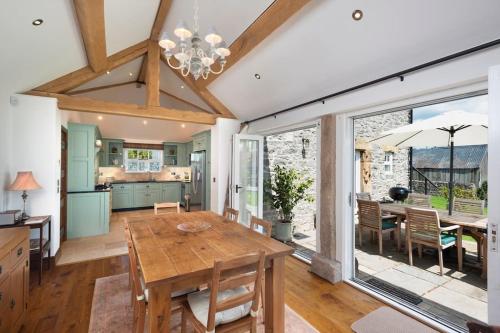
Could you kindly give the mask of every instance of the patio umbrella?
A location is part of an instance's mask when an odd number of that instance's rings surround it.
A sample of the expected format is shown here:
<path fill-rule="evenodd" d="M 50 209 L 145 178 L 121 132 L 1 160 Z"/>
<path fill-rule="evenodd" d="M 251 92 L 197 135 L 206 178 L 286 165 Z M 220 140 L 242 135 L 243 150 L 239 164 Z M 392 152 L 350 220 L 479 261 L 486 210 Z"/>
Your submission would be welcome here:
<path fill-rule="evenodd" d="M 452 215 L 452 210 L 454 179 L 454 171 L 453 167 L 454 153 L 454 146 L 479 145 L 488 143 L 488 119 L 487 115 L 471 113 L 459 110 L 455 111 L 450 111 L 434 117 L 420 121 L 381 133 L 380 137 L 369 141 L 383 146 L 404 147 L 450 147 L 450 163 L 449 172 L 450 174 L 448 187 L 449 191 L 449 215 Z"/>

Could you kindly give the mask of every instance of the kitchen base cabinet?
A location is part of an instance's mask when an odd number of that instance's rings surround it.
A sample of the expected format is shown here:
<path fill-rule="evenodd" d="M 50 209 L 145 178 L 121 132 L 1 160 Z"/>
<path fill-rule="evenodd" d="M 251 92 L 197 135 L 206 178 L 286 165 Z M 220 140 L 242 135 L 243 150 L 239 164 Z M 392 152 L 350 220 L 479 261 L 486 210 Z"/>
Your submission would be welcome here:
<path fill-rule="evenodd" d="M 161 184 L 157 183 L 139 183 L 134 185 L 134 207 L 138 208 L 145 207 L 152 207 L 157 202 L 161 202 Z"/>
<path fill-rule="evenodd" d="M 175 182 L 173 183 L 168 183 L 162 184 L 161 201 L 164 202 L 180 202 L 181 200 L 181 186 L 180 182 Z"/>
<path fill-rule="evenodd" d="M 103 234 L 107 234 L 109 232 L 110 212 L 109 206 L 110 202 L 110 194 L 107 190 L 100 192 L 68 193 L 68 207 L 67 218 L 68 238 L 72 238 L 92 236 Z"/>
<path fill-rule="evenodd" d="M 166 202 L 182 202 L 181 183 L 180 181 L 173 181 L 169 182 L 124 183 L 117 183 L 113 184 L 112 195 L 112 210 L 118 210 L 136 209 L 153 207 L 155 203 Z"/>
<path fill-rule="evenodd" d="M 117 184 L 113 185 L 112 194 L 112 210 L 119 209 L 123 209 L 130 208 L 134 206 L 134 195 L 133 197 L 134 191 L 133 184 Z"/>
<path fill-rule="evenodd" d="M 29 284 L 29 240 L 30 232 L 29 227 L 21 228 L 4 229 L 0 231 L 0 332 L 18 332 L 24 322 L 28 306 Z"/>

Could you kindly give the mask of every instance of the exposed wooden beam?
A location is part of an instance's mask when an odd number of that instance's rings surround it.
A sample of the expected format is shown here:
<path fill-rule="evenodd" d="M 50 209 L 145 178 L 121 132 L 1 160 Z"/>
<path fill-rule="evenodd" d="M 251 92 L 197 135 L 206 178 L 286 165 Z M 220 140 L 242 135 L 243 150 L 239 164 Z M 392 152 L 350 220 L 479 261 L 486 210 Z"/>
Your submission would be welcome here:
<path fill-rule="evenodd" d="M 114 54 L 107 58 L 107 67 L 103 70 L 99 72 L 94 72 L 90 66 L 85 67 L 70 73 L 44 84 L 34 89 L 34 90 L 54 93 L 64 93 L 98 77 L 103 74 L 108 70 L 112 70 L 137 58 L 147 52 L 148 44 L 148 40 L 139 43 L 126 49 Z"/>
<path fill-rule="evenodd" d="M 302 8 L 312 0 L 275 0 L 229 47 L 231 54 L 227 59 L 224 72 L 240 60 L 279 27 Z M 219 76 L 215 75 L 209 75 L 208 79 L 199 81 L 198 86 L 205 87 L 215 80 Z"/>
<path fill-rule="evenodd" d="M 154 23 L 152 27 L 150 38 L 150 39 L 154 41 L 158 41 L 160 37 L 161 32 L 172 3 L 172 0 L 161 0 L 158 9 Z"/>
<path fill-rule="evenodd" d="M 219 114 L 226 118 L 230 118 L 237 119 L 228 108 L 223 104 L 212 94 L 205 88 L 201 88 L 197 86 L 194 80 L 190 77 L 184 77 L 180 72 L 169 67 L 166 57 L 161 53 L 161 59 L 169 69 L 170 68 L 177 77 L 181 79 L 188 87 L 212 108 Z"/>
<path fill-rule="evenodd" d="M 134 81 L 127 81 L 129 82 L 125 82 L 107 85 L 94 87 L 85 89 L 75 90 L 66 93 L 71 96 L 85 93 L 107 89 L 126 85 L 135 84 L 137 83 Z"/>
<path fill-rule="evenodd" d="M 148 48 L 147 66 L 146 77 L 146 106 L 160 106 L 159 92 L 160 88 L 160 79 L 159 75 L 160 71 L 160 47 L 157 42 L 153 41 L 149 41 Z"/>
<path fill-rule="evenodd" d="M 127 116 L 156 119 L 176 121 L 190 123 L 208 124 L 211 125 L 215 124 L 216 115 L 203 112 L 187 111 L 154 106 L 142 106 L 135 104 L 118 103 L 91 99 L 89 98 L 72 96 L 61 94 L 51 93 L 36 91 L 30 91 L 26 93 L 28 94 L 39 96 L 57 98 L 59 109 L 86 112 Z"/>
<path fill-rule="evenodd" d="M 161 93 L 180 102 L 188 105 L 194 108 L 194 109 L 209 113 L 213 114 L 213 112 L 207 110 L 202 108 L 197 105 L 186 100 L 178 97 L 161 89 L 160 88 L 160 93 Z"/>
<path fill-rule="evenodd" d="M 107 60 L 105 32 L 104 4 L 104 0 L 74 0 L 75 11 L 78 18 L 79 25 L 84 44 L 89 65 L 93 70 L 95 72 L 102 72 L 107 66 Z"/>
<path fill-rule="evenodd" d="M 146 73 L 147 65 L 146 67 L 147 61 L 147 53 L 143 58 L 140 71 L 139 74 L 137 78 L 137 82 L 144 83 L 146 83 Z"/>

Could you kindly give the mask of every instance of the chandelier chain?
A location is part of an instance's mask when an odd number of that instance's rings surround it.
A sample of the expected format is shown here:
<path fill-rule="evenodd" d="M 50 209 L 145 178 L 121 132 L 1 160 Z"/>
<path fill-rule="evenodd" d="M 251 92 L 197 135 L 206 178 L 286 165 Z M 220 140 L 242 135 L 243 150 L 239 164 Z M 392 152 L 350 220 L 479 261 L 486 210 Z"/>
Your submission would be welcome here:
<path fill-rule="evenodd" d="M 195 32 L 199 32 L 199 25 L 198 21 L 199 17 L 199 5 L 198 0 L 194 0 L 194 30 Z"/>

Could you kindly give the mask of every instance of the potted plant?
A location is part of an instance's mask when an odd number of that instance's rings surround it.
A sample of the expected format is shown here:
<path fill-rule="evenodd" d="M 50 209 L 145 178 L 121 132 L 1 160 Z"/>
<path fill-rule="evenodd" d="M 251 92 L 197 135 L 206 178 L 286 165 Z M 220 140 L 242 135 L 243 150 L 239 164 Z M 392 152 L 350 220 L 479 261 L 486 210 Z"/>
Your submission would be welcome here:
<path fill-rule="evenodd" d="M 293 210 L 300 201 L 304 200 L 311 203 L 314 199 L 310 194 L 306 193 L 313 183 L 313 179 L 307 177 L 303 177 L 294 169 L 276 165 L 273 170 L 274 174 L 271 179 L 270 184 L 270 199 L 273 206 L 276 210 L 278 214 L 278 219 L 275 225 L 275 230 L 276 238 L 282 241 L 292 241 L 292 224 L 294 216 Z"/>

